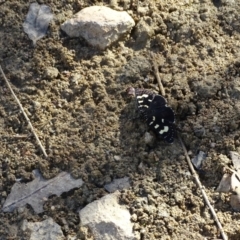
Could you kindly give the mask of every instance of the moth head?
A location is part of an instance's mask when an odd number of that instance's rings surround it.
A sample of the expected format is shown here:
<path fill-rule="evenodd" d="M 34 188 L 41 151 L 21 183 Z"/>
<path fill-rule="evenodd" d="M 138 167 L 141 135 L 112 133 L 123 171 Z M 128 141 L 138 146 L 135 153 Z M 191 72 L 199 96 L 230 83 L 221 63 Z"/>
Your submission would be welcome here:
<path fill-rule="evenodd" d="M 129 89 L 128 87 L 126 91 L 128 95 L 132 96 L 136 96 L 136 93 L 134 88 L 133 87 L 129 87 Z"/>

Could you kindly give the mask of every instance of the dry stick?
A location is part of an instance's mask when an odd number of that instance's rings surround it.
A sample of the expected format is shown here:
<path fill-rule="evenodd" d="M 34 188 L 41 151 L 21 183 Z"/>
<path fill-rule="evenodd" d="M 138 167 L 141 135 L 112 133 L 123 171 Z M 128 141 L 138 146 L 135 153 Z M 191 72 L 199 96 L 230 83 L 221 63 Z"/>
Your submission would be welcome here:
<path fill-rule="evenodd" d="M 212 214 L 215 221 L 216 222 L 219 229 L 223 238 L 223 240 L 227 240 L 228 239 L 226 235 L 218 218 L 215 211 L 210 202 L 205 191 L 203 186 L 202 185 L 194 168 L 189 157 L 185 146 L 179 134 L 178 137 L 178 138 L 180 142 L 182 147 L 190 169 L 193 176 L 194 177 L 197 184 L 199 188 L 200 189 L 204 199 L 210 210 Z"/>
<path fill-rule="evenodd" d="M 11 136 L 4 135 L 0 136 L 0 138 L 10 138 L 10 139 L 14 138 L 18 139 L 29 138 L 29 135 L 25 135 L 27 134 L 23 135 L 19 135 Z"/>
<path fill-rule="evenodd" d="M 195 170 L 192 165 L 191 161 L 189 157 L 185 146 L 180 136 L 178 134 L 178 137 L 184 152 L 186 158 L 190 169 L 195 180 L 202 193 L 203 197 L 211 212 L 215 221 L 216 222 L 219 229 L 223 238 L 223 240 L 227 240 L 228 239 L 218 219 L 214 209 L 211 205 L 206 193 L 201 183 Z M 155 60 L 156 59 L 153 53 L 151 52 L 150 51 L 150 55 L 152 58 L 155 74 L 157 79 L 161 94 L 164 96 L 165 95 L 165 91 L 161 81 L 161 79 L 159 75 L 158 67 Z"/>
<path fill-rule="evenodd" d="M 223 238 L 223 240 L 227 240 L 227 236 L 225 234 L 220 222 L 219 221 L 216 214 L 214 209 L 211 205 L 209 201 L 206 193 L 199 179 L 198 180 L 198 176 L 192 165 L 191 161 L 187 153 L 186 147 L 185 146 L 180 136 L 178 136 L 180 142 L 187 160 L 189 167 L 196 182 L 202 193 L 204 199 L 210 210 L 217 225 L 218 226 Z M 161 79 L 159 75 L 158 67 L 156 63 L 154 54 L 151 52 L 150 51 L 150 56 L 151 56 L 153 60 L 153 64 L 155 72 L 156 77 L 159 85 L 160 91 L 163 96 L 165 95 L 165 91 L 161 81 Z"/>
<path fill-rule="evenodd" d="M 19 100 L 15 94 L 12 88 L 3 71 L 1 65 L 0 66 L 0 70 L 7 85 L 11 92 L 13 96 L 20 108 L 33 134 L 36 139 L 37 142 L 45 157 L 46 158 L 48 157 L 46 152 L 37 135 L 30 121 L 30 120 L 24 110 Z"/>
<path fill-rule="evenodd" d="M 154 69 L 155 75 L 157 79 L 160 90 L 162 96 L 165 96 L 165 90 L 162 84 L 161 79 L 159 73 L 158 67 L 156 62 L 156 58 L 154 53 L 150 52 L 150 55 L 152 59 Z"/>

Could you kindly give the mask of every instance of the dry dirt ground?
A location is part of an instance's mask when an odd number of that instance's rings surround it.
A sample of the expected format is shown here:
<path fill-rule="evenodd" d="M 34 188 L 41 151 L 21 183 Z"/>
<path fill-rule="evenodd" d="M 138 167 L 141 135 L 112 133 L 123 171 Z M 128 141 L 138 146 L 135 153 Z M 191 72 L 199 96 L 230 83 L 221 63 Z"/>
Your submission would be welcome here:
<path fill-rule="evenodd" d="M 45 160 L 17 105 L 1 77 L 0 78 L 0 208 L 16 180 L 27 182 L 32 180 L 32 169 L 39 169 L 45 178 L 52 178 L 62 171 L 67 171 L 77 178 L 81 177 L 85 183 L 83 187 L 66 193 L 59 197 L 53 196 L 44 205 L 44 213 L 36 215 L 30 206 L 11 213 L 0 213 L 0 239 L 28 239 L 29 235 L 21 232 L 21 225 L 24 219 L 31 221 L 41 221 L 51 216 L 61 227 L 65 236 L 77 235 L 78 239 L 88 239 L 80 229 L 78 211 L 87 204 L 107 194 L 102 186 L 114 179 L 129 176 L 131 180 L 131 189 L 122 191 L 121 202 L 129 207 L 134 225 L 134 231 L 138 239 L 212 239 L 221 238 L 219 231 L 191 175 L 178 139 L 171 145 L 155 138 L 152 143 L 147 143 L 144 138 L 148 127 L 138 119 L 132 119 L 136 113 L 132 101 L 124 92 L 130 86 L 159 90 L 148 51 L 158 54 L 157 62 L 169 105 L 175 110 L 177 124 L 186 147 L 192 157 L 201 150 L 208 154 L 200 178 L 229 239 L 240 239 L 240 214 L 231 210 L 228 194 L 219 195 L 215 190 L 221 179 L 225 156 L 229 157 L 229 150 L 240 151 L 240 75 L 240 0 L 141 0 L 137 1 L 125 0 L 108 1 L 92 0 L 54 0 L 38 1 L 50 6 L 55 16 L 46 37 L 38 41 L 35 49 L 31 41 L 23 31 L 22 24 L 26 16 L 30 2 L 26 0 L 1 0 L 0 5 L 0 58 L 2 67 L 5 72 L 47 151 L 50 159 Z M 103 5 L 119 10 L 127 10 L 138 24 L 128 36 L 104 51 L 100 51 L 91 47 L 81 38 L 70 38 L 60 31 L 60 24 L 83 8 L 91 5 Z M 51 67 L 57 68 L 59 72 L 56 78 L 52 73 Z"/>

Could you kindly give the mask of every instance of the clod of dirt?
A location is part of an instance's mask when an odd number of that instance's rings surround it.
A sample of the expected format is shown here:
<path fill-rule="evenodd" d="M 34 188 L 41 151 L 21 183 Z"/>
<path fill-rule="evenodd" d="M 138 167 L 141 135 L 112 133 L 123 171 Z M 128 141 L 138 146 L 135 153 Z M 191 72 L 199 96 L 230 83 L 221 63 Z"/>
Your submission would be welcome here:
<path fill-rule="evenodd" d="M 57 77 L 59 73 L 58 69 L 54 67 L 47 67 L 45 70 L 45 77 L 50 80 L 51 80 Z"/>
<path fill-rule="evenodd" d="M 210 98 L 216 96 L 217 93 L 220 89 L 221 91 L 221 84 L 219 80 L 214 76 L 207 76 L 207 78 L 203 80 L 205 81 L 196 80 L 192 81 L 191 86 L 192 90 L 197 93 L 199 97 L 204 98 Z"/>
<path fill-rule="evenodd" d="M 149 70 L 151 67 L 150 61 L 144 57 L 142 56 L 134 56 L 120 71 L 120 80 L 124 82 L 124 83 L 135 82 L 140 79 L 140 80 L 142 79 L 143 80 L 149 72 Z"/>
<path fill-rule="evenodd" d="M 148 17 L 140 20 L 136 26 L 136 28 L 134 32 L 134 36 L 136 39 L 136 47 L 139 49 L 144 48 L 147 43 L 148 39 L 152 36 L 153 36 L 154 32 L 152 26 L 151 28 L 152 23 L 152 19 L 149 17 Z"/>

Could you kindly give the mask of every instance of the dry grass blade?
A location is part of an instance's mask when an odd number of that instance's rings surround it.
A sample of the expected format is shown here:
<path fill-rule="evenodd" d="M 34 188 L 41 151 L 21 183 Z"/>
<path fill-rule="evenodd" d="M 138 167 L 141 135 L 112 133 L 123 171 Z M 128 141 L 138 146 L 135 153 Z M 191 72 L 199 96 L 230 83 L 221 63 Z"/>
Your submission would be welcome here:
<path fill-rule="evenodd" d="M 223 240 L 227 240 L 228 239 L 226 235 L 218 218 L 215 211 L 210 202 L 202 184 L 201 183 L 195 170 L 188 155 L 186 148 L 183 142 L 181 137 L 178 134 L 178 138 L 180 142 L 182 147 L 190 169 L 193 176 L 194 177 L 197 184 L 199 188 L 200 189 L 204 199 L 209 208 L 216 223 L 222 236 Z"/>
<path fill-rule="evenodd" d="M 12 88 L 3 71 L 1 65 L 0 66 L 0 70 L 5 81 L 8 87 L 11 92 L 11 93 L 19 106 L 29 126 L 34 136 L 35 137 L 38 144 L 43 153 L 43 154 L 46 158 L 48 157 L 46 152 L 37 135 L 30 121 L 30 120 L 24 110 L 22 106 L 22 105 L 17 97 L 14 92 Z"/>
<path fill-rule="evenodd" d="M 162 84 L 161 79 L 159 73 L 158 67 L 156 61 L 156 57 L 154 53 L 150 52 L 150 56 L 152 59 L 154 69 L 155 75 L 157 79 L 161 95 L 164 96 L 165 96 L 165 90 Z"/>

